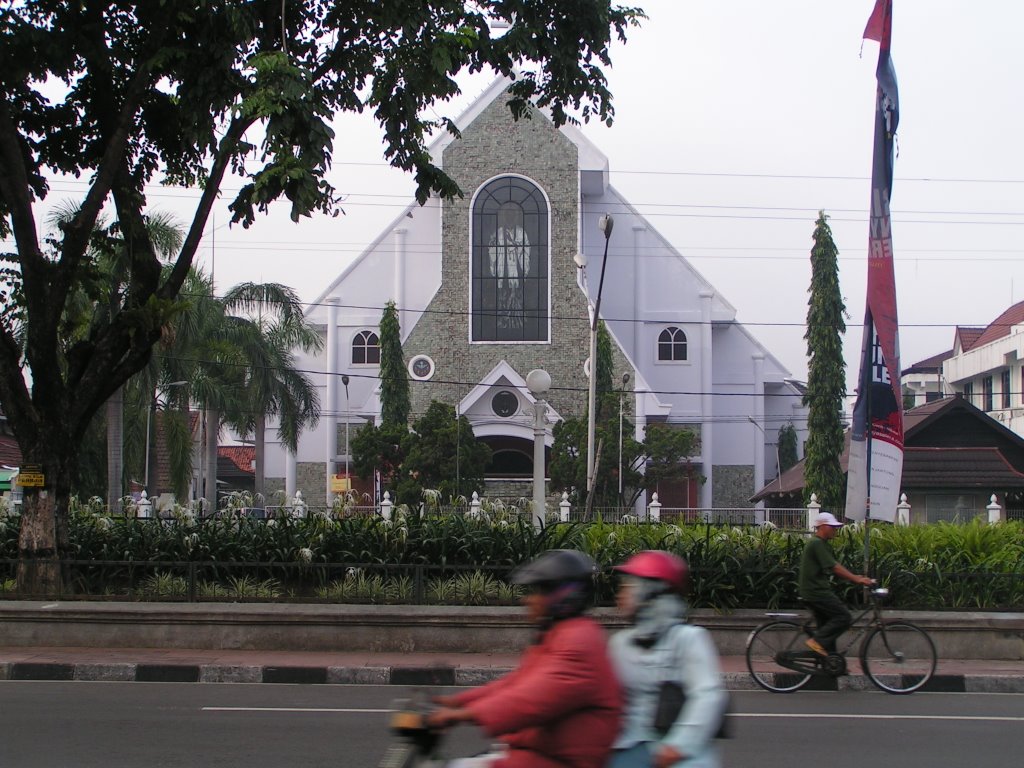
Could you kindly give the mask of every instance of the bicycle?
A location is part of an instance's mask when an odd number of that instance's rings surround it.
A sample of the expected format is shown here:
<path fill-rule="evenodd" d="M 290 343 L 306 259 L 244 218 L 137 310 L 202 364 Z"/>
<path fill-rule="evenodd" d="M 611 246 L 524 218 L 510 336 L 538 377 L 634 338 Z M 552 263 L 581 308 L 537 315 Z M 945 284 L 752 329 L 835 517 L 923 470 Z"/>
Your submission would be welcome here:
<path fill-rule="evenodd" d="M 884 588 L 870 589 L 870 604 L 855 618 L 851 629 L 855 632 L 842 650 L 823 657 L 806 648 L 805 641 L 813 634 L 814 620 L 797 623 L 798 613 L 767 613 L 770 619 L 753 630 L 748 637 L 746 647 L 747 668 L 757 685 L 772 693 L 789 693 L 801 689 L 814 677 L 836 678 L 847 674 L 846 655 L 858 640 L 863 637 L 858 657 L 862 670 L 876 687 L 891 694 L 909 694 L 922 688 L 933 676 L 936 668 L 937 656 L 933 641 L 924 630 L 908 621 L 883 619 L 881 604 L 890 592 Z M 870 613 L 870 620 L 860 623 Z"/>

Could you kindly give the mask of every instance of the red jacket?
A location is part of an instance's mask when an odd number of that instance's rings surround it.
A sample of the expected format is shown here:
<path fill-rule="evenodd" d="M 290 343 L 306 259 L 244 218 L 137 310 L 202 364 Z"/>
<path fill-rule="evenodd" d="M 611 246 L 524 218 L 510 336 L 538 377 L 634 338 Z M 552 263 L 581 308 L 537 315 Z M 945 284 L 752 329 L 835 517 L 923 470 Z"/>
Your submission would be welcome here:
<path fill-rule="evenodd" d="M 458 705 L 467 708 L 485 732 L 509 745 L 510 751 L 497 765 L 503 768 L 602 768 L 619 729 L 621 692 L 608 657 L 604 630 L 590 617 L 576 617 L 556 622 L 545 634 L 541 642 L 528 648 L 517 668 L 499 680 L 456 695 Z"/>

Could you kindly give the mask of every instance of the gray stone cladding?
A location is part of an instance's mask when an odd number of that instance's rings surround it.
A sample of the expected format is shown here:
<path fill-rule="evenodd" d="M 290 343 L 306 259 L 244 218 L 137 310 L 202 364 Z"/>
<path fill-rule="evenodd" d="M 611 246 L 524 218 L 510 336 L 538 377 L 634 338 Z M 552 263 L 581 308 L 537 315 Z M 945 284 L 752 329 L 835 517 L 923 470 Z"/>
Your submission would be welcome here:
<path fill-rule="evenodd" d="M 748 499 L 754 494 L 754 467 L 749 465 L 715 465 L 714 469 L 712 495 L 714 508 L 750 508 L 754 505 Z"/>
<path fill-rule="evenodd" d="M 411 381 L 413 419 L 424 413 L 432 399 L 455 405 L 503 359 L 524 377 L 532 368 L 545 368 L 553 380 L 548 400 L 562 417 L 585 415 L 588 381 L 582 368 L 589 354 L 589 329 L 585 294 L 578 288 L 574 257 L 578 249 L 578 149 L 536 109 L 516 122 L 510 115 L 505 95 L 491 103 L 444 152 L 443 169 L 458 183 L 466 197 L 444 203 L 442 215 L 442 286 L 402 347 L 407 361 L 417 354 L 429 354 L 436 364 L 432 382 Z M 551 342 L 547 343 L 469 343 L 470 206 L 474 192 L 484 183 L 504 173 L 525 176 L 543 190 L 551 204 L 550 225 Z M 615 381 L 627 367 L 617 348 Z"/>
<path fill-rule="evenodd" d="M 305 504 L 313 506 L 322 506 L 326 504 L 326 474 L 324 462 L 298 462 L 296 466 L 296 488 L 302 491 Z"/>

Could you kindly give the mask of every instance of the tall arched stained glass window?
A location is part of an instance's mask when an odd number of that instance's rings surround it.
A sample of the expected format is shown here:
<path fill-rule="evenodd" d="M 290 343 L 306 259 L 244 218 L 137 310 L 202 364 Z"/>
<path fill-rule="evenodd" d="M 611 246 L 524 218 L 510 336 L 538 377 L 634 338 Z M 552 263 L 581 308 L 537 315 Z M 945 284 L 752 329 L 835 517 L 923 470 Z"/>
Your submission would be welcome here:
<path fill-rule="evenodd" d="M 549 271 L 548 210 L 544 197 L 538 188 L 527 180 L 516 177 L 502 177 L 485 184 L 473 203 L 472 218 L 471 286 L 472 295 L 471 340 L 476 341 L 513 342 L 548 340 Z"/>

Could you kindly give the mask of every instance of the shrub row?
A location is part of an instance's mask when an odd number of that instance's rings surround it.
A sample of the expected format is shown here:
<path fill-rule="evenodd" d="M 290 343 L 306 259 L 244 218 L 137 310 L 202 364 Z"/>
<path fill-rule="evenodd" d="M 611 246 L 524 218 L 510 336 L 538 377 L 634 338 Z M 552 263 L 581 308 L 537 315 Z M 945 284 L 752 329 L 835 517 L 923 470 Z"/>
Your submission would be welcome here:
<path fill-rule="evenodd" d="M 196 599 L 319 599 L 337 601 L 499 603 L 514 602 L 516 595 L 503 579 L 514 566 L 552 548 L 574 548 L 589 553 L 602 567 L 600 600 L 610 602 L 615 585 L 610 567 L 642 549 L 664 549 L 685 556 L 693 569 L 692 604 L 717 610 L 790 607 L 796 604 L 794 577 L 805 540 L 803 535 L 765 527 L 593 522 L 553 523 L 537 531 L 526 517 L 499 514 L 475 519 L 459 515 L 433 515 L 399 508 L 391 521 L 370 517 L 251 520 L 246 518 L 151 520 L 102 517 L 84 509 L 73 514 L 70 526 L 71 557 L 80 563 L 119 563 L 115 570 L 76 568 L 82 592 L 96 592 L 97 581 L 124 582 L 132 596 L 189 594 Z M 976 523 L 899 527 L 873 524 L 870 535 L 871 572 L 891 588 L 897 606 L 925 609 L 1022 609 L 1024 602 L 1024 524 L 1013 522 L 990 526 Z M 852 571 L 863 571 L 864 528 L 848 525 L 832 543 L 838 559 Z M 0 518 L 0 559 L 9 561 L 0 579 L 11 592 L 17 554 L 17 517 Z M 196 563 L 216 572 L 195 577 L 188 589 L 181 585 L 186 571 L 156 565 Z M 131 578 L 124 573 L 125 562 L 136 564 Z M 854 599 L 857 589 L 849 586 L 848 599 Z M 156 579 L 146 588 L 141 580 Z"/>

